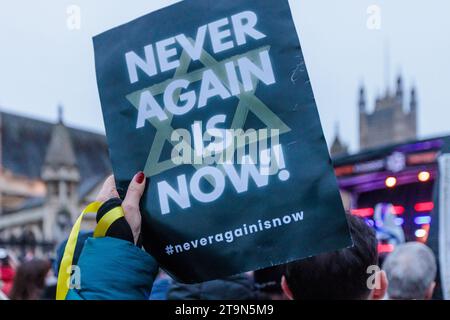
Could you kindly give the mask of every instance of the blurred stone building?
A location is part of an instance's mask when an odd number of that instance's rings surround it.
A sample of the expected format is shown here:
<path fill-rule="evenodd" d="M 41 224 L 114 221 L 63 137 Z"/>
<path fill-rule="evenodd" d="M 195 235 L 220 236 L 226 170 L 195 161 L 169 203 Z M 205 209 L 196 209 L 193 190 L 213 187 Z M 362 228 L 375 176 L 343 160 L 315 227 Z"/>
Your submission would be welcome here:
<path fill-rule="evenodd" d="M 333 156 L 338 156 L 347 155 L 348 153 L 348 147 L 342 140 L 340 135 L 339 126 L 340 125 L 336 124 L 335 135 L 335 136 L 334 140 L 330 149 L 330 154 Z"/>
<path fill-rule="evenodd" d="M 385 95 L 376 99 L 375 108 L 373 112 L 368 112 L 366 104 L 365 90 L 363 86 L 360 88 L 358 108 L 359 112 L 359 141 L 360 149 L 365 149 L 385 145 L 409 141 L 417 139 L 417 106 L 416 91 L 413 87 L 410 92 L 409 108 L 405 110 L 405 98 L 402 77 L 398 76 L 396 84 L 396 89 L 392 94 L 388 87 Z"/>
<path fill-rule="evenodd" d="M 411 141 L 417 139 L 417 101 L 416 90 L 413 86 L 409 93 L 409 101 L 407 101 L 403 86 L 402 76 L 398 76 L 396 83 L 396 87 L 394 91 L 387 88 L 384 96 L 376 98 L 374 111 L 369 111 L 367 107 L 365 87 L 363 85 L 359 90 L 358 104 L 359 124 L 359 149 L 363 150 L 386 145 Z M 347 147 L 342 141 L 338 130 L 336 130 L 335 137 L 330 152 L 333 157 L 345 155 L 348 152 Z M 405 108 L 407 102 L 410 106 Z"/>
<path fill-rule="evenodd" d="M 60 109 L 58 123 L 50 123 L 4 112 L 0 113 L 0 247 L 6 247 L 23 254 L 31 250 L 38 254 L 50 253 L 58 243 L 67 237 L 73 223 L 85 206 L 93 200 L 104 180 L 111 172 L 106 136 L 82 130 L 67 127 L 62 120 L 62 111 Z M 95 222 L 88 220 L 87 225 Z"/>

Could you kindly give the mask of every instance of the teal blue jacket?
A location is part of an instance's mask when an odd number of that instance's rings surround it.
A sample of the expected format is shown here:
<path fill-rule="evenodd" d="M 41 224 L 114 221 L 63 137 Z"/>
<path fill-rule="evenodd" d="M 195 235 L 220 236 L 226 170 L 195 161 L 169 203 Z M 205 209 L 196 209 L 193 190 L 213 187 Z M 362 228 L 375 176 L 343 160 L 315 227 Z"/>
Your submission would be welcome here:
<path fill-rule="evenodd" d="M 66 296 L 66 300 L 147 300 L 150 295 L 152 286 L 158 270 L 158 266 L 155 260 L 148 254 L 130 242 L 110 237 L 102 238 L 88 238 L 84 244 L 81 254 L 78 260 L 73 283 L 75 288 L 71 289 Z"/>

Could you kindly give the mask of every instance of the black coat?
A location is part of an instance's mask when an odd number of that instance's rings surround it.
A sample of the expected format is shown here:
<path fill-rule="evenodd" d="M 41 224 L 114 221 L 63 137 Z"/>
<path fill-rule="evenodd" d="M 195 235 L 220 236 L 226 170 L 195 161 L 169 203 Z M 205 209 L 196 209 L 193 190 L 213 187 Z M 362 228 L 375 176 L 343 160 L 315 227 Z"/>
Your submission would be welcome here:
<path fill-rule="evenodd" d="M 191 284 L 191 285 L 174 282 L 169 290 L 167 297 L 168 300 L 257 300 L 261 298 L 259 293 L 255 286 L 252 278 L 245 274 L 234 276 L 225 279 L 215 280 L 197 284 Z"/>

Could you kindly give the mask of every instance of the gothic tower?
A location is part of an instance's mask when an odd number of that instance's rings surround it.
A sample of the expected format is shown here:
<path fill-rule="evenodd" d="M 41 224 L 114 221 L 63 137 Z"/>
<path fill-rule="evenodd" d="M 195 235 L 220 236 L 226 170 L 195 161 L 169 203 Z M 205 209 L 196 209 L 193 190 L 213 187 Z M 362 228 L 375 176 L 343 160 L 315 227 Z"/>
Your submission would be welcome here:
<path fill-rule="evenodd" d="M 330 153 L 332 157 L 347 155 L 348 153 L 348 146 L 343 143 L 341 139 L 339 130 L 339 126 L 340 125 L 336 124 L 335 129 L 335 138 L 332 145 L 330 149 Z"/>
<path fill-rule="evenodd" d="M 78 201 L 78 196 L 77 192 L 80 176 L 76 161 L 69 130 L 64 124 L 62 118 L 62 108 L 59 106 L 59 118 L 53 129 L 42 169 L 42 180 L 46 183 L 47 193 L 46 199 L 48 208 L 44 222 L 43 228 L 45 240 L 54 241 L 60 241 L 72 224 L 77 214 L 76 209 Z"/>
<path fill-rule="evenodd" d="M 364 149 L 403 142 L 417 138 L 417 105 L 416 92 L 414 88 L 411 91 L 410 105 L 409 110 L 404 110 L 405 100 L 402 76 L 398 76 L 395 90 L 391 95 L 391 91 L 388 87 L 384 96 L 376 99 L 375 107 L 373 112 L 369 112 L 366 107 L 365 100 L 365 94 L 363 86 L 359 92 L 359 100 L 358 104 L 359 118 L 359 123 L 360 149 Z"/>
<path fill-rule="evenodd" d="M 415 133 L 417 133 L 418 127 L 417 129 L 418 124 L 417 105 L 417 101 L 416 90 L 414 86 L 413 86 L 410 93 L 409 115 L 410 116 L 409 123 L 410 121 L 411 130 Z"/>
<path fill-rule="evenodd" d="M 358 103 L 359 125 L 359 129 L 360 145 L 366 145 L 368 140 L 367 122 L 367 118 L 366 99 L 365 89 L 363 84 L 362 83 L 359 90 Z"/>

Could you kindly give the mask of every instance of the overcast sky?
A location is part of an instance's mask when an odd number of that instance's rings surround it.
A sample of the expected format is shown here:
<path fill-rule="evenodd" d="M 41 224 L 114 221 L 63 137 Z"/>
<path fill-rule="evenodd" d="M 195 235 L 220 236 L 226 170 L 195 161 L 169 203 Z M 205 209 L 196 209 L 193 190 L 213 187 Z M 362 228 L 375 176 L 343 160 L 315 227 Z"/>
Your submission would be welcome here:
<path fill-rule="evenodd" d="M 358 85 L 362 82 L 366 85 L 370 109 L 377 94 L 384 93 L 388 76 L 392 86 L 399 71 L 403 74 L 407 91 L 413 83 L 417 86 L 419 101 L 419 137 L 426 137 L 450 133 L 450 0 L 292 0 L 295 19 L 327 140 L 331 143 L 336 122 L 340 123 L 341 136 L 355 151 L 357 147 L 357 119 L 356 106 Z M 56 119 L 56 107 L 59 102 L 64 105 L 66 123 L 100 132 L 104 130 L 95 77 L 92 41 L 92 36 L 177 1 L 163 0 L 39 0 L 0 0 L 0 110 L 18 113 L 53 121 Z M 67 8 L 71 5 L 77 5 L 81 10 L 81 29 L 71 31 L 67 26 Z M 378 5 L 381 10 L 381 29 L 371 29 L 367 28 L 367 8 L 372 5 Z"/>

